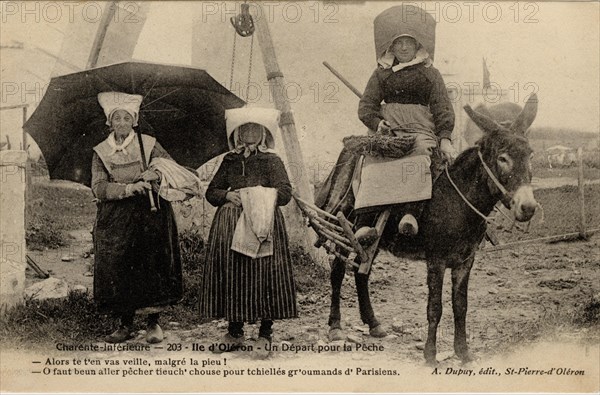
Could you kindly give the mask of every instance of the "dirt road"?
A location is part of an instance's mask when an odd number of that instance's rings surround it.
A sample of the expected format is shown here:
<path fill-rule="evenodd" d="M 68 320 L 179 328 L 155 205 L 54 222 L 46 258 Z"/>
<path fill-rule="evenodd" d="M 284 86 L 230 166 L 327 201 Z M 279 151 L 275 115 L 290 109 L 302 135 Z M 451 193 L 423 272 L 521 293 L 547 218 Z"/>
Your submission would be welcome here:
<path fill-rule="evenodd" d="M 516 345 L 562 325 L 561 320 L 600 292 L 598 277 L 600 266 L 598 251 L 600 237 L 596 236 L 589 241 L 573 243 L 533 244 L 509 250 L 483 253 L 478 254 L 472 271 L 469 288 L 468 335 L 472 351 L 485 360 L 512 344 Z M 426 335 L 426 315 L 427 291 L 425 262 L 404 260 L 382 252 L 375 263 L 370 284 L 372 301 L 377 315 L 390 335 L 385 339 L 373 339 L 368 334 L 368 328 L 360 321 L 353 278 L 347 275 L 342 288 L 342 319 L 349 342 L 380 344 L 398 359 L 419 363 L 422 359 L 422 348 Z M 325 279 L 313 289 L 298 296 L 301 318 L 275 324 L 275 340 L 303 344 L 327 343 L 327 319 L 329 311 L 329 282 Z M 80 253 L 89 248 L 89 241 L 82 241 L 66 250 L 48 251 L 34 255 L 43 267 L 51 269 L 55 277 L 66 279 L 71 286 L 81 284 L 91 289 L 92 277 L 86 276 L 91 259 L 81 257 Z M 202 341 L 215 342 L 224 331 L 225 323 L 215 322 L 200 325 L 192 330 L 182 330 L 179 323 L 164 323 L 165 328 L 173 339 L 179 339 L 184 342 Z M 444 311 L 441 323 L 438 348 L 442 359 L 452 355 L 453 327 L 450 276 L 447 272 L 444 287 Z M 248 337 L 256 336 L 257 328 L 251 325 L 246 332 Z M 63 262 L 60 258 L 67 253 L 75 258 L 70 262 Z"/>
<path fill-rule="evenodd" d="M 347 337 L 345 342 L 329 343 L 327 322 L 330 292 L 328 279 L 322 276 L 311 288 L 302 290 L 298 296 L 300 318 L 275 324 L 274 344 L 277 348 L 266 361 L 256 361 L 248 350 L 218 355 L 205 351 L 192 351 L 200 345 L 207 349 L 225 332 L 226 322 L 175 322 L 165 318 L 162 324 L 167 336 L 163 343 L 142 352 L 105 351 L 81 353 L 59 352 L 53 344 L 27 351 L 2 350 L 2 373 L 29 371 L 34 360 L 47 357 L 91 358 L 102 362 L 138 358 L 149 361 L 190 358 L 216 365 L 211 368 L 222 373 L 227 369 L 273 368 L 285 370 L 287 375 L 293 369 L 355 369 L 348 375 L 321 377 L 305 373 L 289 377 L 247 377 L 243 375 L 179 379 L 173 375 L 155 380 L 136 377 L 101 381 L 99 385 L 85 377 L 62 377 L 48 374 L 40 383 L 57 383 L 62 391 L 105 390 L 124 390 L 123 384 L 134 385 L 137 391 L 186 390 L 241 391 L 313 390 L 344 391 L 505 391 L 508 387 L 516 390 L 585 392 L 598 390 L 598 362 L 600 358 L 600 330 L 597 324 L 573 323 L 573 318 L 581 316 L 582 307 L 600 295 L 600 263 L 599 250 L 600 236 L 596 235 L 587 241 L 551 244 L 533 244 L 495 252 L 479 252 L 470 277 L 467 330 L 470 347 L 477 360 L 464 366 L 453 355 L 453 328 L 450 276 L 447 272 L 444 287 L 444 310 L 438 336 L 438 359 L 443 372 L 439 375 L 423 363 L 422 350 L 426 335 L 426 309 L 427 299 L 426 270 L 424 261 L 410 261 L 381 253 L 375 263 L 370 284 L 372 301 L 377 315 L 390 335 L 380 340 L 369 336 L 367 327 L 360 322 L 353 278 L 347 275 L 342 288 L 342 320 Z M 83 285 L 91 291 L 93 277 L 88 276 L 93 258 L 82 256 L 91 248 L 91 236 L 88 229 L 71 232 L 71 247 L 64 249 L 29 252 L 31 256 L 56 277 L 65 279 L 71 286 Z M 509 367 L 535 369 L 543 367 L 587 372 L 585 377 L 552 377 L 541 380 L 505 374 Z M 10 377 L 11 388 L 32 388 L 31 375 L 16 374 Z M 247 344 L 251 346 L 258 331 L 257 325 L 246 325 Z M 126 343 L 131 346 L 147 346 L 141 326 L 136 338 Z M 473 376 L 452 373 L 452 368 L 477 371 Z M 486 375 L 487 368 L 503 373 L 497 379 Z M 99 336 L 88 343 L 100 347 L 105 344 Z M 28 282 L 40 281 L 29 275 Z M 589 313 L 598 317 L 597 309 Z M 391 378 L 387 370 L 395 370 Z"/>

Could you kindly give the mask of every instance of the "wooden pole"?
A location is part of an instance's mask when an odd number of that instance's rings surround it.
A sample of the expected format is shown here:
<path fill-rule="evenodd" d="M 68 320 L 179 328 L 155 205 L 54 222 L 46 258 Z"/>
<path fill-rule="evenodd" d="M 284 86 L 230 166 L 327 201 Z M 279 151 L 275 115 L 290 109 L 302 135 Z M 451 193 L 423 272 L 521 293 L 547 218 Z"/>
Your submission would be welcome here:
<path fill-rule="evenodd" d="M 579 231 L 578 232 L 570 233 L 559 235 L 550 236 L 539 238 L 527 240 L 523 240 L 484 248 L 479 251 L 486 252 L 491 252 L 504 250 L 527 245 L 531 244 L 544 243 L 552 243 L 566 241 L 572 241 L 581 239 Z M 600 228 L 593 229 L 589 229 L 586 233 L 588 237 L 600 231 Z"/>
<path fill-rule="evenodd" d="M 106 5 L 100 23 L 100 25 L 96 34 L 88 60 L 86 69 L 90 69 L 96 67 L 99 57 L 100 52 L 104 43 L 105 37 L 112 18 L 114 17 L 115 11 L 118 6 L 114 0 Z"/>
<path fill-rule="evenodd" d="M 314 198 L 305 167 L 303 157 L 298 138 L 290 103 L 285 94 L 285 80 L 278 63 L 273 42 L 270 33 L 265 13 L 260 3 L 257 2 L 258 16 L 254 17 L 257 37 L 259 43 L 271 94 L 274 100 L 275 106 L 281 113 L 280 124 L 290 180 L 295 191 L 302 199 L 310 203 L 314 202 Z M 290 233 L 290 242 L 304 248 L 309 252 L 314 249 L 307 237 L 306 226 L 300 210 L 294 202 L 294 208 L 288 211 L 289 220 L 288 225 Z M 313 233 L 312 238 L 316 238 Z M 310 255 L 314 255 L 315 250 Z"/>
<path fill-rule="evenodd" d="M 24 199 L 25 203 L 24 216 L 25 226 L 27 226 L 30 214 L 29 209 L 28 200 L 31 189 L 32 179 L 32 167 L 30 167 L 28 145 L 27 137 L 27 133 L 23 128 L 23 149 L 26 153 L 25 181 L 26 181 L 25 186 Z M 28 104 L 24 104 L 22 110 L 22 125 L 24 126 L 27 120 L 27 112 Z"/>
<path fill-rule="evenodd" d="M 585 191 L 585 184 L 583 168 L 583 152 L 582 147 L 577 148 L 578 170 L 578 178 L 579 200 L 580 210 L 579 227 L 578 231 L 581 238 L 587 239 L 586 226 L 585 203 L 584 195 Z"/>
<path fill-rule="evenodd" d="M 140 128 L 135 132 L 137 136 L 139 145 L 142 164 L 142 171 L 145 172 L 148 168 L 148 164 L 146 160 L 146 156 L 143 143 L 142 134 Z M 150 188 L 147 192 L 149 200 L 151 212 L 156 212 L 157 208 L 155 204 L 152 188 Z M 149 183 L 152 185 L 152 182 Z"/>
<path fill-rule="evenodd" d="M 269 85 L 276 107 L 281 113 L 280 127 L 282 131 L 282 136 L 286 155 L 292 171 L 296 173 L 290 175 L 298 193 L 303 199 L 309 202 L 314 202 L 306 170 L 304 168 L 304 164 L 303 157 L 298 139 L 294 120 L 289 101 L 285 94 L 284 90 L 286 85 L 285 80 L 278 63 L 273 43 L 265 15 L 267 14 L 263 13 L 256 21 L 256 32 L 260 47 Z M 256 3 L 257 6 L 262 9 L 261 3 Z"/>
<path fill-rule="evenodd" d="M 324 60 L 323 65 L 327 68 L 356 95 L 360 98 L 362 98 L 362 93 L 355 87 L 344 77 L 335 69 L 327 62 L 325 61 Z"/>
<path fill-rule="evenodd" d="M 24 125 L 27 120 L 27 109 L 28 105 L 24 105 L 22 109 L 22 124 Z M 27 152 L 28 151 L 27 146 L 27 134 L 24 129 L 23 132 L 23 150 Z"/>

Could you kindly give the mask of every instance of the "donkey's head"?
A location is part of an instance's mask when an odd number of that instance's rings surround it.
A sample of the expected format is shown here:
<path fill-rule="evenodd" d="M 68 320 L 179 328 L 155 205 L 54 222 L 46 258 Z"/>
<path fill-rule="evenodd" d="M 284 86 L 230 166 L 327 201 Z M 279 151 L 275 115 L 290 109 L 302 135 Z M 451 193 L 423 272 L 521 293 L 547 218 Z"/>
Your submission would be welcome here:
<path fill-rule="evenodd" d="M 473 110 L 468 105 L 464 107 L 466 112 L 473 121 L 484 133 L 483 137 L 477 143 L 482 158 L 483 166 L 488 168 L 492 174 L 487 177 L 488 188 L 492 193 L 501 195 L 501 200 L 506 207 L 513 210 L 515 217 L 518 221 L 528 221 L 533 216 L 538 205 L 533 195 L 531 184 L 531 167 L 530 160 L 533 152 L 526 137 L 526 133 L 536 116 L 538 103 L 537 95 L 532 94 L 521 112 L 509 126 L 505 123 L 501 124 L 488 116 Z"/>

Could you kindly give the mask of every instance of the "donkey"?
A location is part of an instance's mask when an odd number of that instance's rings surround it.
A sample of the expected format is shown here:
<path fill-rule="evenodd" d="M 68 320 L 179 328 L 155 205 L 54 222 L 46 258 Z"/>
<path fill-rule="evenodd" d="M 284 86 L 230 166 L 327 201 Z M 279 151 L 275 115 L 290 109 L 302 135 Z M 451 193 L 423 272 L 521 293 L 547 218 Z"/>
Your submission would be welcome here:
<path fill-rule="evenodd" d="M 427 280 L 429 292 L 427 305 L 428 335 L 424 350 L 425 359 L 428 364 L 436 364 L 436 341 L 437 329 L 442 313 L 442 286 L 446 268 L 450 268 L 452 277 L 452 299 L 455 325 L 454 346 L 456 355 L 464 362 L 471 360 L 466 340 L 466 324 L 468 281 L 477 248 L 484 236 L 487 224 L 487 217 L 499 200 L 513 212 L 517 221 L 527 221 L 532 218 L 538 205 L 532 193 L 530 160 L 532 152 L 525 134 L 537 114 L 537 97 L 534 93 L 528 100 L 524 108 L 509 126 L 503 126 L 487 116 L 473 110 L 468 105 L 463 108 L 472 120 L 483 132 L 483 136 L 475 147 L 467 149 L 456 160 L 434 183 L 431 199 L 426 202 L 419 222 L 422 231 L 410 243 L 419 247 L 427 262 Z M 346 265 L 338 258 L 332 262 L 331 281 L 332 289 L 329 322 L 331 340 L 344 339 L 341 329 L 340 293 Z M 382 337 L 387 335 L 375 316 L 370 300 L 368 286 L 368 276 L 354 272 L 362 321 L 369 325 L 371 336 Z M 407 239 L 397 235 L 398 218 L 392 216 L 388 222 L 380 245 L 391 250 L 399 241 L 406 244 Z"/>

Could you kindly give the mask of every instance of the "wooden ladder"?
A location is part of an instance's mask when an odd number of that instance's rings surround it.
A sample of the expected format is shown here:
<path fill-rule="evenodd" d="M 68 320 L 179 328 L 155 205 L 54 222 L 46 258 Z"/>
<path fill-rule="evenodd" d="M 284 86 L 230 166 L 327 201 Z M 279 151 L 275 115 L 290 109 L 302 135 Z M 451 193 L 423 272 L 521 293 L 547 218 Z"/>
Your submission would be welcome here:
<path fill-rule="evenodd" d="M 375 242 L 365 248 L 361 245 L 355 237 L 353 229 L 354 224 L 349 221 L 341 211 L 334 215 L 321 209 L 299 197 L 296 193 L 292 195 L 303 213 L 308 219 L 310 227 L 319 235 L 319 239 L 316 244 L 317 247 L 322 247 L 329 253 L 340 259 L 353 267 L 358 269 L 358 273 L 363 274 L 369 274 L 379 243 L 380 239 L 390 214 L 390 210 L 386 209 L 379 214 L 377 220 L 375 227 L 378 236 Z M 360 263 L 356 262 L 357 258 L 360 258 Z"/>

